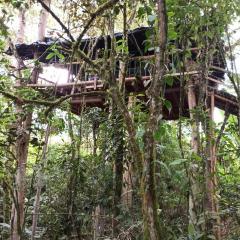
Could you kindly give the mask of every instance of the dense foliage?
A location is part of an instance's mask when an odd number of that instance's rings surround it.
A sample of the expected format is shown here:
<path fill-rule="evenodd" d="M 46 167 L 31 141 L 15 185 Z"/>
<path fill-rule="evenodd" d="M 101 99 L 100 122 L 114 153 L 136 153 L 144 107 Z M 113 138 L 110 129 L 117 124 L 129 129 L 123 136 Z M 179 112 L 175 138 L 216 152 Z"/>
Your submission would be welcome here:
<path fill-rule="evenodd" d="M 6 0 L 0 2 L 0 203 L 0 239 L 149 239 L 153 240 L 166 239 L 224 239 L 235 240 L 240 239 L 240 80 L 238 73 L 235 52 L 240 41 L 234 41 L 232 35 L 239 30 L 239 4 L 238 0 L 198 0 L 120 1 L 56 1 L 42 1 Z M 40 78 L 44 77 L 45 66 L 37 58 L 23 62 L 16 54 L 15 44 L 19 37 L 19 29 L 14 25 L 21 24 L 21 16 L 26 13 L 26 24 L 35 29 L 36 15 L 42 7 L 49 14 L 47 23 L 49 36 L 63 41 L 75 39 L 71 49 L 61 49 L 54 43 L 47 59 L 59 58 L 62 65 L 77 61 L 82 63 L 79 72 L 85 70 L 89 75 L 97 72 L 104 81 L 103 85 L 108 87 L 104 108 L 82 106 L 78 113 L 74 115 L 71 102 L 76 95 L 67 97 L 59 96 L 56 89 L 37 89 L 28 87 L 29 83 L 37 83 Z M 185 96 L 182 92 L 177 107 L 164 97 L 165 90 L 177 84 L 183 93 L 190 91 L 191 76 L 184 74 L 197 69 L 200 79 L 207 79 L 216 52 L 223 57 L 227 91 L 234 92 L 239 115 L 230 115 L 226 106 L 225 113 L 218 111 L 215 115 L 216 122 L 209 117 L 208 100 L 208 81 L 204 82 L 196 78 L 194 84 L 199 84 L 197 105 L 190 109 L 189 101 L 188 117 L 183 117 Z M 146 67 L 150 69 L 151 81 L 161 81 L 159 93 L 150 88 L 145 96 L 144 92 L 130 93 L 125 89 L 125 68 L 128 62 L 127 31 L 139 26 L 152 27 L 144 44 L 145 53 L 154 52 L 155 58 L 145 60 Z M 86 55 L 78 49 L 78 44 L 84 36 L 104 36 L 109 35 L 113 38 L 111 49 L 104 52 L 102 58 L 91 60 L 91 54 Z M 163 30 L 160 19 L 164 20 L 159 10 L 166 1 L 167 36 L 166 49 L 161 38 Z M 173 121 L 162 120 L 165 113 L 173 111 L 178 108 L 179 118 Z M 123 73 L 119 81 L 113 80 L 115 68 L 118 62 Z M 216 170 L 208 172 L 208 160 L 216 159 Z M 123 39 L 115 43 L 113 32 L 123 31 Z M 23 189 L 23 218 L 21 223 L 21 205 L 18 189 Z M 76 85 L 81 79 L 80 73 L 69 77 Z M 160 49 L 173 60 L 170 64 L 162 58 Z M 20 162 L 24 157 L 26 152 L 25 172 L 21 170 Z M 25 31 L 25 42 L 33 38 L 32 33 Z M 192 48 L 198 51 L 192 64 Z M 8 47 L 13 51 L 13 56 L 6 55 Z M 237 31 L 230 32 L 231 27 L 237 25 Z M 24 182 L 24 187 L 20 188 L 19 179 Z M 213 205 L 214 211 L 209 210 L 209 202 Z M 68 53 L 71 59 L 65 57 L 64 50 Z M 173 77 L 175 73 L 180 73 L 177 78 Z M 36 221 L 36 228 L 34 233 L 34 221 Z M 50 2 L 52 11 L 47 7 Z"/>

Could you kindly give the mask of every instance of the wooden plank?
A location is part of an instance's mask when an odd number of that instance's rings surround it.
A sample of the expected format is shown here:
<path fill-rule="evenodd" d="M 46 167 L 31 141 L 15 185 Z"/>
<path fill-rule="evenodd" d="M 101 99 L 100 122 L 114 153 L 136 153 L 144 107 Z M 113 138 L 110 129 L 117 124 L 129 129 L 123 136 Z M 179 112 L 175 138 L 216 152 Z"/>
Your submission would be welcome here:
<path fill-rule="evenodd" d="M 215 97 L 227 103 L 229 103 L 237 107 L 238 107 L 238 103 L 226 98 L 221 96 L 216 93 L 215 92 Z"/>
<path fill-rule="evenodd" d="M 71 103 L 74 104 L 89 103 L 103 103 L 104 101 L 104 99 L 100 97 L 80 97 L 82 98 L 72 100 Z"/>

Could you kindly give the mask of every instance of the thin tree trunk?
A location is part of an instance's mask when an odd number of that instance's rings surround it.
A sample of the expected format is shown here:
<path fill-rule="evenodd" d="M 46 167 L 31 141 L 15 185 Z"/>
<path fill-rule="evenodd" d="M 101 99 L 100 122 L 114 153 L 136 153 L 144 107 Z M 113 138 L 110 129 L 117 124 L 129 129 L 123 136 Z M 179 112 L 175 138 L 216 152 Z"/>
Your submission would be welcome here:
<path fill-rule="evenodd" d="M 122 117 L 119 113 L 115 105 L 113 111 L 114 111 L 113 118 L 114 123 L 115 121 L 114 128 L 114 134 L 113 138 L 115 148 L 114 155 L 114 184 L 113 188 L 114 192 L 113 203 L 113 232 L 116 234 L 118 231 L 118 224 L 117 220 L 116 220 L 120 213 L 121 196 L 122 192 L 123 180 L 123 160 L 124 144 L 123 133 L 124 135 Z"/>
<path fill-rule="evenodd" d="M 42 180 L 43 182 L 43 170 L 46 163 L 46 157 L 48 146 L 48 140 L 50 135 L 51 129 L 50 123 L 48 123 L 47 126 L 45 138 L 45 143 L 43 148 L 43 152 L 41 162 L 41 166 L 38 172 L 37 177 L 37 182 L 35 199 L 33 212 L 32 227 L 32 234 L 31 239 L 34 240 L 37 226 L 38 216 L 39 216 L 40 200 L 41 192 L 43 185 Z M 43 8 L 42 7 L 39 18 L 38 31 L 38 38 L 39 42 L 44 40 L 47 23 L 48 12 Z M 39 72 L 38 68 L 34 68 L 32 74 L 33 81 L 37 82 L 38 78 Z M 43 1 L 49 6 L 50 6 L 51 0 L 47 0 Z M 37 54 L 36 57 L 38 57 Z"/>
<path fill-rule="evenodd" d="M 48 14 L 49 16 L 48 10 L 47 12 L 45 8 L 42 8 L 40 14 L 38 28 L 38 40 L 40 41 L 44 41 L 47 24 Z M 49 7 L 50 7 L 51 1 L 52 0 L 44 0 L 43 2 Z"/>
<path fill-rule="evenodd" d="M 74 213 L 78 212 L 77 211 L 76 201 L 77 193 L 77 187 L 79 186 L 81 177 L 79 176 L 83 173 L 80 170 L 80 164 L 77 152 L 77 147 L 80 146 L 75 139 L 73 126 L 71 113 L 68 113 L 68 120 L 69 136 L 71 140 L 71 156 L 70 161 L 72 165 L 70 170 L 71 174 L 68 182 L 67 189 L 67 200 L 66 200 L 68 212 L 67 219 L 66 218 L 67 225 L 66 225 L 64 230 L 67 235 L 69 237 L 75 232 L 77 233 L 77 237 L 78 239 L 82 239 L 81 232 L 81 226 L 76 224 L 77 223 L 77 219 L 75 219 Z M 83 181 L 80 185 L 84 185 Z"/>
<path fill-rule="evenodd" d="M 92 126 L 93 140 L 93 155 L 96 156 L 97 152 L 97 131 L 98 133 L 99 124 L 97 122 L 93 121 Z"/>
<path fill-rule="evenodd" d="M 196 98 L 195 87 L 194 81 L 197 79 L 190 78 L 188 84 L 188 105 L 190 114 L 191 126 L 191 145 L 193 153 L 192 155 L 192 159 L 189 170 L 189 181 L 190 185 L 189 198 L 189 224 L 193 225 L 197 231 L 197 225 L 198 219 L 200 212 L 200 204 L 201 196 L 199 195 L 200 191 L 200 188 L 198 180 L 198 174 L 197 174 L 199 167 L 195 160 L 199 153 L 199 129 L 198 127 L 199 123 L 196 111 L 197 102 Z"/>
<path fill-rule="evenodd" d="M 113 233 L 116 235 L 118 232 L 118 224 L 117 220 L 116 220 L 120 213 L 120 209 L 121 199 L 123 184 L 123 171 L 124 149 L 124 137 L 123 120 L 122 116 L 117 107 L 117 103 L 113 100 L 112 113 L 112 119 L 114 124 L 113 129 L 114 133 L 113 140 L 114 141 L 113 145 L 115 149 L 114 154 L 114 183 L 113 188 L 114 192 L 113 203 Z M 120 66 L 119 79 L 120 79 L 119 88 L 123 96 L 122 97 L 124 100 L 124 90 L 126 70 L 126 63 L 124 62 L 120 62 Z"/>
<path fill-rule="evenodd" d="M 48 124 L 46 129 L 46 133 L 45 137 L 43 150 L 40 169 L 38 170 L 37 179 L 37 188 L 35 197 L 35 201 L 33 210 L 32 227 L 32 234 L 31 239 L 34 240 L 37 226 L 38 214 L 39 216 L 40 200 L 41 192 L 43 185 L 43 171 L 46 164 L 46 160 L 48 147 L 49 138 L 51 131 L 51 127 L 49 123 Z"/>
<path fill-rule="evenodd" d="M 68 223 L 65 228 L 65 230 L 66 234 L 70 237 L 72 235 L 74 228 L 74 220 L 75 222 L 73 215 L 75 206 L 76 186 L 76 180 L 78 169 L 78 164 L 76 156 L 76 143 L 73 130 L 73 126 L 71 113 L 68 113 L 68 120 L 69 136 L 71 140 L 71 156 L 70 161 L 72 165 L 71 168 L 71 173 L 67 187 L 67 210 L 68 208 L 67 223 Z"/>
<path fill-rule="evenodd" d="M 132 183 L 133 172 L 132 159 L 130 155 L 128 155 L 128 157 L 130 160 L 127 159 L 123 167 L 123 181 L 121 202 L 126 208 L 130 209 L 132 208 L 133 196 L 133 181 Z M 131 109 L 134 105 L 135 99 L 137 97 L 133 96 L 129 96 L 128 99 L 128 108 L 131 113 Z M 133 119 L 133 116 L 132 117 Z"/>
<path fill-rule="evenodd" d="M 207 145 L 207 156 L 205 169 L 206 173 L 205 172 L 206 184 L 206 191 L 205 208 L 207 211 L 207 221 L 206 226 L 207 230 L 207 234 L 212 234 L 214 235 L 216 240 L 220 240 L 221 238 L 220 227 L 220 220 L 218 210 L 218 201 L 216 195 L 217 188 L 216 167 L 217 160 L 216 155 L 216 144 L 214 136 L 214 124 L 213 113 L 215 104 L 214 101 L 215 101 L 214 92 L 211 92 L 210 97 L 209 115 L 207 118 L 207 127 L 206 131 Z"/>
<path fill-rule="evenodd" d="M 101 219 L 102 211 L 101 207 L 102 206 L 98 205 L 97 206 L 93 212 L 93 240 L 98 240 L 101 236 L 103 229 L 104 226 L 103 225 L 104 223 L 102 217 Z"/>

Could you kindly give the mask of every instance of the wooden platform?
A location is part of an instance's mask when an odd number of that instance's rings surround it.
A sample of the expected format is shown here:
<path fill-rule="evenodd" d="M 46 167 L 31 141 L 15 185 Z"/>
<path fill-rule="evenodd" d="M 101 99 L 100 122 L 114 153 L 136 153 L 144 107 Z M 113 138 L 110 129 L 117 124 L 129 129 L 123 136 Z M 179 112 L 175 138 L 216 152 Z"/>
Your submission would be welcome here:
<path fill-rule="evenodd" d="M 154 51 L 150 48 L 146 51 L 146 44 L 147 36 L 154 36 L 155 32 L 153 27 L 142 27 L 128 31 L 128 48 L 129 54 L 127 72 L 127 78 L 125 79 L 126 89 L 126 96 L 130 94 L 135 94 L 138 99 L 142 101 L 143 108 L 147 109 L 148 100 L 145 93 L 151 81 L 147 67 L 145 64 L 154 61 L 155 57 Z M 36 42 L 29 44 L 19 44 L 15 46 L 18 56 L 23 60 L 33 60 L 36 55 L 40 56 L 37 60 L 44 65 L 57 65 L 62 68 L 68 69 L 70 75 L 74 76 L 78 76 L 79 70 L 82 65 L 82 60 L 70 59 L 69 51 L 64 51 L 64 49 L 72 50 L 72 43 L 63 39 L 64 40 L 53 41 L 53 39 L 45 39 L 45 42 Z M 84 81 L 73 83 L 72 82 L 63 84 L 55 85 L 51 83 L 43 84 L 29 84 L 26 86 L 41 90 L 46 90 L 53 89 L 59 97 L 71 94 L 74 87 L 74 93 L 93 93 L 78 97 L 71 98 L 72 111 L 78 115 L 83 107 L 93 107 L 108 108 L 107 98 L 108 100 L 107 92 L 108 88 L 104 81 L 99 80 L 96 75 L 94 79 L 81 77 Z M 238 103 L 236 98 L 230 94 L 218 90 L 219 84 L 223 84 L 226 71 L 225 60 L 221 52 L 221 44 L 219 44 L 213 57 L 212 65 L 209 70 L 208 81 L 209 92 L 214 92 L 215 100 L 215 106 L 223 110 L 228 109 L 231 114 L 238 115 Z M 171 102 L 172 107 L 171 111 L 164 109 L 164 118 L 170 120 L 179 118 L 180 88 L 180 84 L 178 77 L 184 73 L 172 73 L 168 75 L 174 78 L 174 85 L 166 87 L 165 94 L 165 99 Z M 96 44 L 92 50 L 91 59 L 93 61 L 101 59 L 101 52 L 107 49 L 111 51 L 111 43 L 112 39 L 110 35 L 96 37 L 92 39 L 83 39 L 80 45 L 80 50 L 87 54 L 91 48 L 92 40 L 96 40 Z M 199 69 L 195 67 L 200 48 L 193 42 L 188 50 L 191 54 L 191 58 L 188 63 L 184 75 L 190 77 L 201 73 L 193 70 Z M 173 53 L 169 53 L 167 64 L 167 68 L 170 72 L 174 72 L 176 63 L 181 57 L 183 50 L 176 47 Z M 53 44 L 57 45 L 65 58 L 63 63 L 57 56 L 50 59 L 47 56 L 52 53 L 52 48 Z M 183 89 L 185 93 L 183 97 L 182 114 L 185 117 L 189 117 L 188 103 L 187 98 L 187 89 Z M 117 41 L 123 39 L 123 33 L 115 33 L 115 37 Z M 120 59 L 116 63 L 116 76 L 118 76 L 120 65 Z M 13 49 L 8 49 L 8 54 L 13 54 Z M 135 73 L 131 72 L 135 67 Z M 175 54 L 179 55 L 175 59 Z"/>
<path fill-rule="evenodd" d="M 55 85 L 53 84 L 28 84 L 27 87 L 29 87 L 41 90 L 48 89 L 52 89 L 56 91 L 59 97 L 71 94 L 74 87 L 74 93 L 83 93 L 83 96 L 79 97 L 75 97 L 71 98 L 72 111 L 76 114 L 80 114 L 83 107 L 97 107 L 105 109 L 108 108 L 107 98 L 107 86 L 105 86 L 103 81 L 97 79 L 89 81 L 83 81 L 75 83 L 68 83 Z M 168 86 L 165 91 L 165 99 L 171 102 L 172 108 L 170 111 L 166 108 L 164 108 L 164 118 L 167 120 L 175 120 L 179 118 L 179 114 L 180 92 L 179 81 L 176 79 L 172 87 Z M 151 81 L 150 76 L 144 76 L 137 80 L 135 77 L 130 77 L 126 78 L 125 82 L 126 90 L 126 95 L 134 93 L 138 99 L 142 101 L 144 107 L 147 103 L 147 98 L 145 94 L 145 91 L 148 87 Z M 236 97 L 226 92 L 211 88 L 210 91 L 214 92 L 215 100 L 215 106 L 220 109 L 224 111 L 227 109 L 231 114 L 238 115 L 238 105 Z M 188 103 L 187 99 L 186 88 L 185 93 L 183 97 L 183 101 L 182 114 L 183 117 L 189 117 Z M 194 75 L 199 73 L 194 71 L 187 74 Z M 180 74 L 175 73 L 176 78 Z M 212 81 L 210 77 L 209 81 Z M 102 94 L 105 92 L 106 94 Z"/>

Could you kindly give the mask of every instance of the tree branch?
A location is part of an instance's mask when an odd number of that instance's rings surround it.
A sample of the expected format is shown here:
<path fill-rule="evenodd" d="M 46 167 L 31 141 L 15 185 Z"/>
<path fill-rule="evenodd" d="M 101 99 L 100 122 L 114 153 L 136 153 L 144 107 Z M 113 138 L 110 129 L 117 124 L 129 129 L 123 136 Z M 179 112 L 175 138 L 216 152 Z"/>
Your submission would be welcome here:
<path fill-rule="evenodd" d="M 86 24 L 83 30 L 78 37 L 76 43 L 76 47 L 79 48 L 79 45 L 83 37 L 93 22 L 96 18 L 96 17 L 100 15 L 106 10 L 110 8 L 118 2 L 120 1 L 118 0 L 109 0 L 109 1 L 103 4 L 93 13 L 91 17 Z"/>
<path fill-rule="evenodd" d="M 54 108 L 58 106 L 63 102 L 72 97 L 79 97 L 89 95 L 104 95 L 107 93 L 98 91 L 89 92 L 86 92 L 71 94 L 64 96 L 54 101 L 38 100 L 34 100 L 22 98 L 15 95 L 11 93 L 0 90 L 0 94 L 1 94 L 5 97 L 21 105 L 27 104 L 40 105 L 45 106 L 50 108 L 46 111 L 49 112 Z"/>
<path fill-rule="evenodd" d="M 221 128 L 218 135 L 215 143 L 216 147 L 216 149 L 219 147 L 220 141 L 222 137 L 225 127 L 227 123 L 227 121 L 230 115 L 229 108 L 228 106 L 225 110 L 225 115 L 224 120 L 221 126 Z"/>
<path fill-rule="evenodd" d="M 67 35 L 68 35 L 71 40 L 72 41 L 74 42 L 75 40 L 72 35 L 68 29 L 59 18 L 45 3 L 41 0 L 37 0 L 47 12 L 49 12 L 52 17 L 57 21 L 64 30 Z"/>
<path fill-rule="evenodd" d="M 100 69 L 100 68 L 97 63 L 96 63 L 92 60 L 91 60 L 89 56 L 87 56 L 82 50 L 81 51 L 79 47 L 76 52 L 77 52 L 77 53 L 80 58 L 81 59 L 91 66 L 92 67 L 93 67 L 95 71 L 99 71 Z"/>

